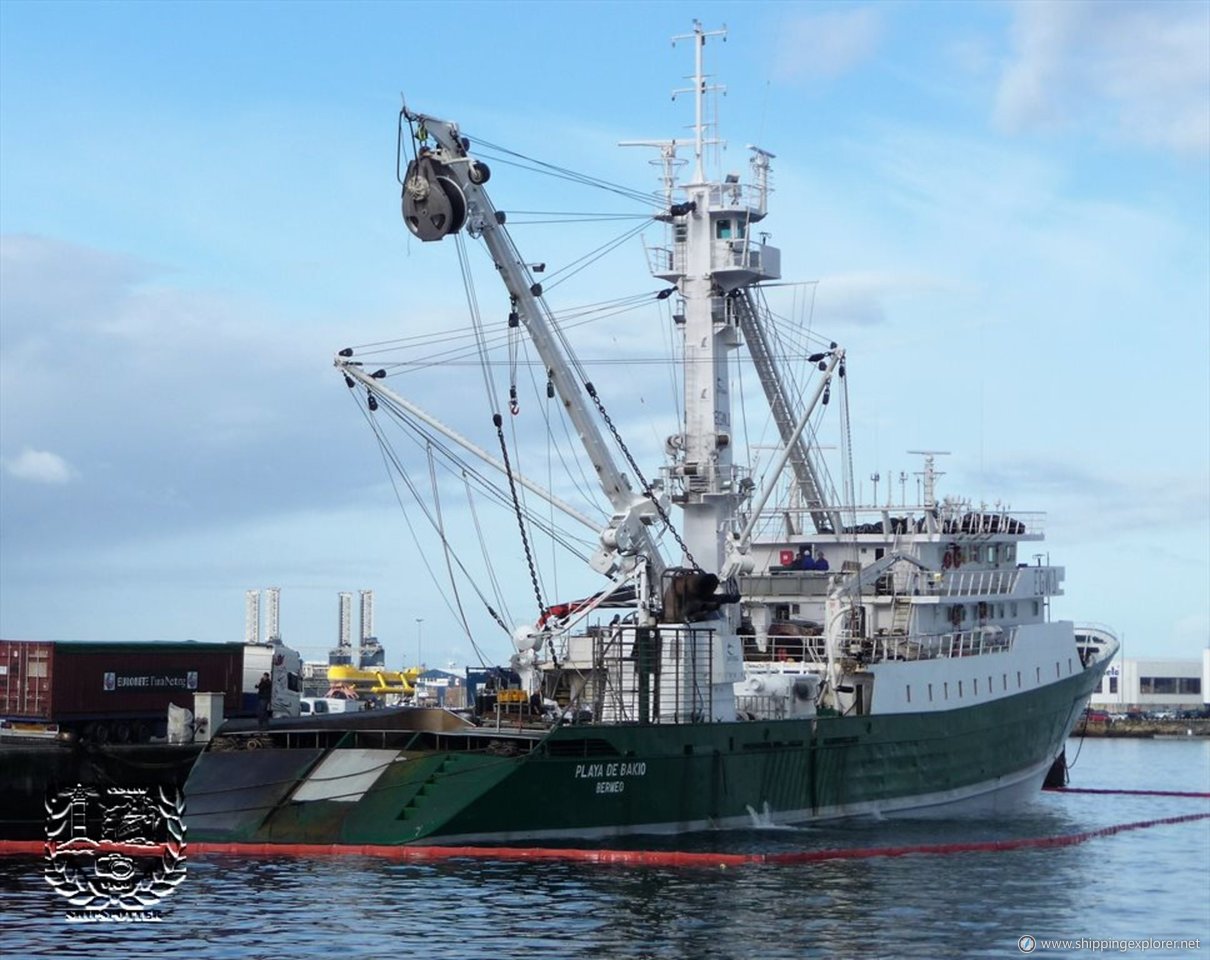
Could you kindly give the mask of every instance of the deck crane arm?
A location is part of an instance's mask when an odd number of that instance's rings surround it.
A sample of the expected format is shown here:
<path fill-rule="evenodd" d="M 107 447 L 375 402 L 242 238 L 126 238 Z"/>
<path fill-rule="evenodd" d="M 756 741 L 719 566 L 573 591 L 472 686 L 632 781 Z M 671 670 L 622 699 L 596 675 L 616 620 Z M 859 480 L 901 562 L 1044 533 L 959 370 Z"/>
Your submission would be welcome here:
<path fill-rule="evenodd" d="M 495 209 L 484 186 L 490 175 L 486 165 L 470 156 L 469 142 L 454 123 L 411 111 L 404 107 L 400 117 L 416 127 L 420 145 L 403 178 L 403 215 L 409 230 L 424 242 L 439 240 L 465 227 L 470 235 L 484 240 L 519 317 L 548 371 L 554 389 L 580 439 L 614 514 L 601 533 L 601 544 L 591 561 L 593 568 L 608 576 L 632 572 L 641 558 L 650 562 L 652 579 L 658 582 L 665 566 L 649 527 L 659 513 L 651 496 L 632 488 L 630 480 L 617 464 L 598 423 L 589 392 L 591 385 L 580 383 L 554 329 L 554 319 L 525 260 L 520 255 L 505 225 L 505 215 Z M 660 505 L 667 516 L 666 494 L 653 491 L 652 495 L 664 498 Z"/>

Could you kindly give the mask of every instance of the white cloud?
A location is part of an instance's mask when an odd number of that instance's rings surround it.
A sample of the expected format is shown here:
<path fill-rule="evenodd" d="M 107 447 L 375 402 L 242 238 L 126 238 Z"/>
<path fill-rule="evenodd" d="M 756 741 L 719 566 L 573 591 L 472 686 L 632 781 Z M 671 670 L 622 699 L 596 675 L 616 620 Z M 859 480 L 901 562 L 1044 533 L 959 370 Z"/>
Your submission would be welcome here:
<path fill-rule="evenodd" d="M 921 275 L 867 272 L 829 275 L 820 278 L 813 305 L 813 322 L 823 330 L 835 325 L 850 325 L 865 326 L 881 324 L 887 320 L 887 301 L 894 298 L 946 289 L 952 285 L 942 279 Z"/>
<path fill-rule="evenodd" d="M 114 537 L 133 538 L 166 525 L 217 524 L 252 513 L 292 509 L 298 501 L 339 496 L 316 488 L 346 483 L 340 471 L 329 470 L 328 449 L 344 440 L 348 412 L 322 342 L 333 334 L 287 324 L 285 310 L 246 296 L 173 284 L 167 270 L 124 256 L 47 237 L 0 235 L 0 436 L 4 440 L 0 505 L 11 548 L 27 562 L 31 552 Z M 83 475 L 89 484 L 57 499 L 54 511 L 42 510 L 38 484 L 61 484 Z M 70 452 L 71 462 L 44 451 L 48 448 Z M 357 450 L 341 456 L 357 461 Z"/>
<path fill-rule="evenodd" d="M 1120 3 L 1068 2 L 1060 3 L 1019 3 L 1014 7 L 1013 52 L 1000 80 L 995 119 L 1008 131 L 1070 127 L 1100 129 L 1122 141 L 1199 156 L 1210 150 L 1210 5 L 1202 3 Z"/>
<path fill-rule="evenodd" d="M 64 484 L 75 478 L 76 473 L 66 460 L 53 452 L 30 449 L 26 448 L 15 459 L 2 461 L 4 472 L 16 478 L 37 483 L 50 484 Z"/>
<path fill-rule="evenodd" d="M 1082 455 L 1067 456 L 1024 452 L 991 465 L 985 474 L 995 489 L 1049 502 L 1055 505 L 1054 527 L 1064 529 L 1088 542 L 1114 542 L 1143 531 L 1204 531 L 1210 524 L 1210 507 L 1205 496 L 1210 477 L 1199 471 L 1180 472 L 1170 471 L 1159 477 L 1147 473 L 1122 471 L 1114 475 L 1105 475 L 1087 463 Z M 1171 546 L 1172 556 L 1181 556 L 1184 565 L 1197 563 L 1199 558 L 1190 545 L 1205 542 L 1204 536 L 1191 535 L 1190 540 L 1174 540 Z"/>
<path fill-rule="evenodd" d="M 830 11 L 802 17 L 782 26 L 777 61 L 777 74 L 783 79 L 834 77 L 845 73 L 872 56 L 881 42 L 884 26 L 882 14 L 871 6 L 852 9 Z"/>

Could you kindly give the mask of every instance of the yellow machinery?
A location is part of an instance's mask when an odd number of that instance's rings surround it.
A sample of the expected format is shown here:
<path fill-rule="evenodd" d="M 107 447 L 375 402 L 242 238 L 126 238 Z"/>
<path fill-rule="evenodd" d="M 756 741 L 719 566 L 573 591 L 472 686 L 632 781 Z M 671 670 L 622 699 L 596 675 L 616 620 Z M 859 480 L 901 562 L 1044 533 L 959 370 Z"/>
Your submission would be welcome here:
<path fill-rule="evenodd" d="M 328 680 L 331 685 L 350 687 L 359 695 L 371 694 L 376 695 L 402 695 L 411 696 L 414 692 L 416 680 L 422 672 L 419 667 L 412 667 L 402 671 L 366 670 L 344 665 L 333 665 L 328 668 Z"/>

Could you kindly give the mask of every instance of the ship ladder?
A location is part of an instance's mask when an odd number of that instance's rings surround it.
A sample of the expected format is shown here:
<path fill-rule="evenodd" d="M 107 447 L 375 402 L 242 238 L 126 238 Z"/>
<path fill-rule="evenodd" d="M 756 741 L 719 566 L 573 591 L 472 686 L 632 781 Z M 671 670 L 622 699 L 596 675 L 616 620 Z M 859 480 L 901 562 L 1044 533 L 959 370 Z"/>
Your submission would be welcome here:
<path fill-rule="evenodd" d="M 910 624 L 912 603 L 910 598 L 897 593 L 893 599 L 891 634 L 901 636 L 907 636 Z"/>
<path fill-rule="evenodd" d="M 424 779 L 401 809 L 399 819 L 410 819 L 425 800 L 433 791 L 432 789 L 440 776 L 444 773 L 449 762 L 449 757 L 442 759 L 439 763 Z"/>

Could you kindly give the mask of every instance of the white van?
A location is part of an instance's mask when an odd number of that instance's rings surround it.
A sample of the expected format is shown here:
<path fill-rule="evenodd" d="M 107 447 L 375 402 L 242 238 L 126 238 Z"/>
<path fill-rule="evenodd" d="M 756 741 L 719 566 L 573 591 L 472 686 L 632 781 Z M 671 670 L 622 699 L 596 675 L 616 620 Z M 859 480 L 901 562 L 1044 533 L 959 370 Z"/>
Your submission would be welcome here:
<path fill-rule="evenodd" d="M 358 700 L 351 700 L 339 698 L 311 697 L 303 697 L 300 701 L 301 715 L 305 716 L 347 712 L 356 712 L 362 710 L 362 702 Z"/>

